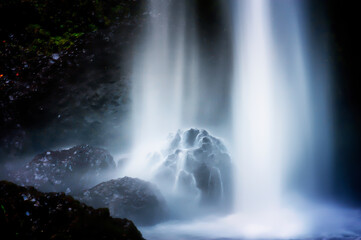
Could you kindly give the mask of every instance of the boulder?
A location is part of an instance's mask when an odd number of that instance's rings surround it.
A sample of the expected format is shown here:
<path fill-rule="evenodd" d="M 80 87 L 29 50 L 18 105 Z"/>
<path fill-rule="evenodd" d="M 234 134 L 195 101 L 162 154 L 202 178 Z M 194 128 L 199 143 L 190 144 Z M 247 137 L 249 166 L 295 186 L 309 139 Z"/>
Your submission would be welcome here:
<path fill-rule="evenodd" d="M 21 187 L 9 182 L 4 181 L 0 181 L 0 230 L 2 239 L 28 239 L 32 240 L 51 239 L 81 239 L 96 240 L 100 239 L 109 240 L 121 239 L 138 240 L 144 240 L 141 234 L 132 222 L 126 219 L 116 219 L 109 217 L 109 209 L 94 209 L 62 193 L 43 193 L 38 191 L 32 187 Z"/>
<path fill-rule="evenodd" d="M 76 194 L 105 180 L 109 179 L 109 175 L 114 171 L 116 165 L 112 157 L 106 150 L 85 145 L 81 145 L 65 150 L 53 151 L 49 151 L 38 155 L 23 168 L 17 171 L 10 177 L 13 181 L 22 185 L 30 185 L 42 191 L 64 192 L 68 194 Z"/>
<path fill-rule="evenodd" d="M 153 225 L 165 219 L 166 215 L 166 203 L 158 189 L 153 184 L 136 178 L 124 177 L 121 178 L 104 182 L 90 189 L 83 192 L 83 194 L 78 197 L 79 200 L 87 204 L 96 208 L 109 208 L 111 216 L 115 217 L 128 218 L 140 225 Z"/>
<path fill-rule="evenodd" d="M 211 207 L 212 211 L 231 209 L 232 191 L 232 168 L 231 159 L 225 146 L 220 139 L 210 135 L 206 130 L 192 129 L 184 131 L 179 130 L 176 134 L 170 136 L 168 146 L 163 150 L 161 155 L 158 155 L 160 166 L 155 173 L 153 179 L 165 192 L 172 192 L 179 198 L 195 201 L 199 206 Z"/>

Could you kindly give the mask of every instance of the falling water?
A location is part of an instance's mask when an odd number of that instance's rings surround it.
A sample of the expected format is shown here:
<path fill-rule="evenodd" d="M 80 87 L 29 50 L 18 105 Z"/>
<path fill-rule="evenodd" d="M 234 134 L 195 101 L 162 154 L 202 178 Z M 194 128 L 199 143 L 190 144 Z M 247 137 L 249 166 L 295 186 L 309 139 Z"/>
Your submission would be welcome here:
<path fill-rule="evenodd" d="M 241 186 L 236 187 L 241 190 L 238 201 L 242 201 L 242 208 L 252 211 L 259 208 L 265 204 L 272 206 L 279 204 L 282 186 L 282 168 L 284 163 L 285 151 L 288 147 L 285 141 L 284 130 L 288 127 L 283 124 L 287 123 L 282 100 L 284 90 L 280 88 L 280 82 L 275 69 L 275 50 L 271 30 L 269 9 L 266 1 L 262 0 L 243 1 L 244 4 L 237 7 L 245 14 L 238 14 L 240 19 L 236 23 L 243 31 L 237 34 L 242 36 L 242 40 L 237 37 L 237 48 L 234 96 L 234 114 L 235 144 L 240 145 L 240 150 L 236 153 L 240 160 L 239 169 Z M 269 206 L 265 206 L 267 210 Z"/>
<path fill-rule="evenodd" d="M 143 155 L 158 149 L 167 135 L 180 129 L 196 127 L 211 130 L 224 137 L 223 130 L 228 128 L 229 94 L 229 79 L 227 79 L 230 60 L 224 59 L 227 54 L 227 42 L 221 37 L 217 40 L 211 40 L 212 44 L 217 43 L 216 47 L 201 39 L 198 20 L 195 14 L 196 10 L 196 2 L 192 0 L 147 0 L 147 20 L 139 41 L 135 48 L 134 53 L 132 84 L 132 132 L 134 144 L 133 160 L 126 173 L 143 177 L 150 172 Z"/>
<path fill-rule="evenodd" d="M 309 52 L 310 48 L 306 47 L 306 33 L 303 28 L 304 15 L 301 1 L 243 0 L 245 1 L 234 1 L 235 57 L 233 116 L 234 140 L 234 147 L 238 165 L 239 177 L 237 184 L 238 196 L 237 202 L 240 209 L 250 211 L 263 211 L 283 206 L 289 191 L 291 176 L 296 174 L 296 168 L 302 168 L 304 163 L 311 166 L 313 161 L 323 162 L 325 158 L 329 158 L 329 134 L 330 118 L 327 106 L 327 86 L 320 86 L 323 76 L 316 80 L 311 77 L 312 72 L 307 67 L 306 63 L 311 61 Z M 324 172 L 329 167 L 324 163 L 314 174 L 325 177 Z M 317 185 L 316 178 L 304 170 L 302 178 L 313 178 L 312 185 Z M 319 89 L 317 95 L 311 90 L 315 88 Z M 314 159 L 317 153 L 322 159 Z M 323 147 L 319 147 L 319 142 L 323 142 Z"/>
<path fill-rule="evenodd" d="M 310 190 L 319 191 L 326 186 L 320 179 L 327 183 L 330 158 L 331 132 L 329 101 L 326 69 L 314 67 L 317 53 L 313 53 L 314 48 L 308 40 L 305 22 L 304 1 L 292 0 L 234 0 L 227 2 L 233 21 L 233 74 L 231 78 L 214 65 L 205 64 L 195 19 L 195 1 L 148 0 L 149 15 L 146 28 L 135 56 L 133 82 L 133 120 L 134 152 L 126 174 L 147 178 L 152 169 L 159 166 L 159 162 L 147 161 L 146 153 L 161 149 L 156 144 L 169 133 L 185 127 L 196 127 L 209 128 L 209 122 L 221 125 L 218 129 L 225 130 L 216 133 L 226 138 L 231 131 L 230 146 L 237 177 L 234 184 L 235 190 L 235 212 L 223 218 L 202 220 L 198 222 L 159 225 L 149 231 L 157 236 L 164 231 L 176 234 L 180 232 L 211 237 L 283 237 L 300 236 L 309 230 L 303 215 L 296 211 L 295 194 L 306 196 L 306 192 Z M 184 161 L 179 161 L 177 167 L 177 173 L 174 189 L 178 189 L 178 178 L 182 172 Z M 223 122 L 215 121 L 219 114 L 216 110 L 226 108 L 231 104 L 231 111 L 222 112 Z M 214 178 L 220 178 L 219 169 L 212 172 Z M 225 94 L 231 99 L 231 103 L 223 101 Z M 221 195 L 224 187 L 220 180 L 221 186 Z M 217 50 L 222 53 L 222 47 Z"/>
<path fill-rule="evenodd" d="M 187 121 L 194 119 L 195 111 L 197 104 L 196 98 L 197 82 L 197 47 L 195 30 L 193 19 L 192 9 L 188 7 L 187 1 L 153 0 L 148 0 L 148 20 L 140 42 L 135 52 L 133 71 L 133 97 L 132 112 L 134 151 L 133 157 L 134 161 L 127 170 L 129 174 L 137 175 L 145 178 L 149 169 L 144 155 L 159 148 L 159 143 L 171 132 L 183 127 Z"/>
<path fill-rule="evenodd" d="M 140 136 L 153 138 L 179 127 L 181 123 L 183 82 L 186 61 L 185 57 L 186 53 L 185 30 L 186 24 L 180 16 L 184 14 L 184 4 L 179 4 L 180 8 L 174 12 L 174 18 L 182 19 L 175 22 L 170 22 L 172 11 L 169 1 L 160 1 L 154 0 L 148 2 L 149 16 L 149 20 L 145 35 L 145 40 L 142 44 L 142 51 L 140 51 L 140 57 L 136 59 L 134 74 L 133 92 L 135 96 L 133 97 L 134 103 L 133 105 L 136 123 L 134 124 L 137 137 Z"/>

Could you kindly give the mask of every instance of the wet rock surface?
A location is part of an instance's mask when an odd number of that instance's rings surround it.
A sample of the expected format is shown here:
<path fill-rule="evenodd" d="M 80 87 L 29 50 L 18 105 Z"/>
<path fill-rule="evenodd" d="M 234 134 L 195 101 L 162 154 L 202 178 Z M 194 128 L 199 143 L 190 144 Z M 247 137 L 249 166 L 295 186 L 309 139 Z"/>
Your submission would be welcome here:
<path fill-rule="evenodd" d="M 157 170 L 155 174 L 154 181 L 163 189 L 167 189 L 170 191 L 175 191 L 180 197 L 188 196 L 188 199 L 199 202 L 203 206 L 217 207 L 214 211 L 230 209 L 232 196 L 232 167 L 231 160 L 226 148 L 220 139 L 213 137 L 206 130 L 192 129 L 184 131 L 179 131 L 169 138 L 169 146 L 160 154 L 156 154 L 152 156 L 153 160 L 163 162 Z"/>
<path fill-rule="evenodd" d="M 104 182 L 90 189 L 83 192 L 83 194 L 76 198 L 89 205 L 97 208 L 101 207 L 109 208 L 111 216 L 116 217 L 123 217 L 128 218 L 135 222 L 138 225 L 152 225 L 158 223 L 166 218 L 166 204 L 160 192 L 153 184 L 136 178 L 124 177 L 121 178 Z"/>
<path fill-rule="evenodd" d="M 142 240 L 143 238 L 141 234 L 132 222 L 126 219 L 116 219 L 109 217 L 109 209 L 94 209 L 62 193 L 42 193 L 36 190 L 32 187 L 21 187 L 9 182 L 4 181 L 0 181 L 0 227 L 1 239 L 86 239 L 117 239 Z"/>
<path fill-rule="evenodd" d="M 112 156 L 104 149 L 92 147 L 88 145 L 78 145 L 67 150 L 49 151 L 38 155 L 23 168 L 10 175 L 11 180 L 19 184 L 28 186 L 30 185 L 42 191 L 49 191 L 64 192 L 72 195 L 78 193 L 103 181 L 104 180 L 109 178 L 108 176 L 115 168 L 115 163 Z"/>

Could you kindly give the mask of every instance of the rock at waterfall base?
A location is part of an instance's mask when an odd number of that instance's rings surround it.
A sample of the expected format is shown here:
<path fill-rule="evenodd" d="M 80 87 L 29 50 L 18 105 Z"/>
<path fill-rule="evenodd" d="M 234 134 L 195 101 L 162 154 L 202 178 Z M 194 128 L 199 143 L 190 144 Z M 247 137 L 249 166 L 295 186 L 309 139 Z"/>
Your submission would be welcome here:
<path fill-rule="evenodd" d="M 79 145 L 66 150 L 52 151 L 48 151 L 38 155 L 24 167 L 13 174 L 10 174 L 10 179 L 15 182 L 24 186 L 33 186 L 39 190 L 44 191 L 64 192 L 74 194 L 78 193 L 107 179 L 107 174 L 111 173 L 115 168 L 115 163 L 112 157 L 106 150 L 85 145 Z"/>
<path fill-rule="evenodd" d="M 88 190 L 84 191 L 82 195 L 78 197 L 79 200 L 93 207 L 109 208 L 111 216 L 116 217 L 123 217 L 128 218 L 135 222 L 138 225 L 153 225 L 165 219 L 167 214 L 166 203 L 158 189 L 153 184 L 136 178 L 124 177 L 122 178 L 108 181 L 100 184 Z"/>
<path fill-rule="evenodd" d="M 153 154 L 151 157 L 157 160 L 160 165 L 155 174 L 154 180 L 160 187 L 176 194 L 175 198 L 181 203 L 185 201 L 196 202 L 199 206 L 209 208 L 205 211 L 222 212 L 230 210 L 232 205 L 232 168 L 231 159 L 226 148 L 221 140 L 211 135 L 206 130 L 192 129 L 184 131 L 179 130 L 176 134 L 169 136 L 168 145 L 160 154 Z M 190 210 L 192 214 L 194 210 Z"/>
<path fill-rule="evenodd" d="M 29 240 L 54 239 L 60 240 L 71 239 L 79 239 L 96 240 L 100 239 L 109 240 L 121 239 L 138 240 L 143 240 L 143 237 L 132 222 L 126 219 L 116 219 L 109 217 L 109 209 L 94 209 L 62 193 L 42 193 L 36 190 L 32 187 L 21 187 L 9 182 L 4 181 L 0 181 L 0 227 L 1 239 L 25 239 Z"/>

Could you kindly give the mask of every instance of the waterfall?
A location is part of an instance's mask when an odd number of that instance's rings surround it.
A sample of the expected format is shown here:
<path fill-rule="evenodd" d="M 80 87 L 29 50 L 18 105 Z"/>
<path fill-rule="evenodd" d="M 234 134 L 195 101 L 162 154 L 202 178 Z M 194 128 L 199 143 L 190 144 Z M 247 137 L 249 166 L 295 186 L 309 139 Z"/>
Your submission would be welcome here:
<path fill-rule="evenodd" d="M 328 148 L 330 119 L 327 103 L 327 86 L 320 86 L 321 79 L 313 79 L 306 63 L 311 61 L 304 30 L 302 23 L 304 15 L 301 1 L 243 0 L 245 1 L 234 1 L 234 37 L 235 47 L 233 91 L 233 121 L 234 137 L 233 142 L 238 165 L 239 178 L 236 184 L 238 208 L 242 210 L 262 212 L 273 208 L 277 209 L 284 205 L 290 187 L 291 176 L 301 171 L 303 175 L 303 186 L 309 177 L 313 179 L 312 185 L 317 185 L 316 174 L 322 175 L 327 168 L 327 164 L 319 165 L 317 170 L 313 169 L 313 176 L 309 175 L 310 166 L 316 166 L 312 161 L 325 161 L 314 157 L 322 152 L 324 157 L 329 157 Z M 323 148 L 314 147 L 321 142 L 325 143 Z M 319 92 L 315 93 L 313 88 L 318 88 Z M 316 141 L 315 133 L 319 134 Z"/>
<path fill-rule="evenodd" d="M 188 1 L 148 0 L 147 23 L 141 37 L 134 54 L 133 74 L 132 79 L 132 127 L 134 146 L 133 161 L 127 169 L 128 174 L 146 178 L 149 172 L 145 154 L 159 148 L 159 143 L 171 132 L 183 127 L 187 122 L 193 122 L 197 105 L 197 74 L 198 58 L 195 27 L 193 23 L 193 9 L 188 7 Z"/>
<path fill-rule="evenodd" d="M 133 142 L 133 161 L 127 169 L 127 174 L 144 177 L 149 173 L 148 163 L 145 159 L 145 154 L 160 148 L 166 136 L 170 133 L 182 129 L 196 127 L 205 128 L 214 132 L 219 136 L 224 137 L 229 129 L 229 91 L 230 59 L 226 59 L 229 54 L 229 37 L 226 41 L 222 35 L 216 40 L 209 41 L 201 35 L 199 17 L 194 15 L 198 8 L 195 0 L 147 0 L 146 23 L 142 30 L 139 40 L 133 52 L 133 60 L 131 118 Z"/>
<path fill-rule="evenodd" d="M 316 62 L 318 58 L 316 48 L 309 40 L 306 23 L 305 1 L 293 0 L 249 0 L 213 1 L 223 4 L 222 14 L 224 22 L 219 25 L 231 28 L 232 41 L 226 41 L 227 35 L 212 36 L 213 45 L 205 46 L 202 31 L 198 30 L 196 1 L 186 0 L 149 0 L 147 25 L 135 52 L 133 82 L 133 126 L 134 150 L 126 174 L 151 180 L 151 170 L 162 165 L 160 141 L 169 133 L 183 128 L 196 127 L 216 129 L 217 135 L 228 138 L 236 177 L 232 184 L 221 181 L 225 176 L 233 179 L 216 168 L 211 168 L 207 187 L 216 186 L 211 193 L 202 192 L 201 197 L 220 194 L 221 201 L 230 187 L 234 185 L 235 194 L 234 205 L 234 212 L 223 218 L 202 219 L 198 222 L 159 225 L 149 231 L 156 236 L 161 232 L 197 234 L 209 237 L 261 237 L 278 238 L 300 236 L 311 230 L 304 214 L 297 210 L 295 196 L 300 195 L 307 198 L 311 192 L 320 192 L 328 187 L 331 156 L 330 148 L 332 141 L 330 99 L 327 69 Z M 179 145 L 177 151 L 164 154 L 176 163 L 175 178 L 172 187 L 166 186 L 168 182 L 162 179 L 157 182 L 164 189 L 178 193 L 189 192 L 197 193 L 196 180 L 192 172 L 185 171 L 185 157 L 181 151 L 194 151 Z M 185 211 L 184 199 L 171 205 L 184 215 L 197 214 L 197 204 Z M 181 191 L 184 182 L 193 182 L 189 191 Z M 150 158 L 145 154 L 159 150 L 158 157 Z M 231 14 L 232 23 L 225 26 L 227 16 L 223 13 Z M 224 54 L 227 50 L 226 43 L 231 43 L 232 54 Z M 179 132 L 173 136 L 173 141 L 177 140 L 183 132 Z M 200 133 L 195 128 L 188 131 Z"/>
<path fill-rule="evenodd" d="M 133 111 L 135 122 L 136 139 L 148 138 L 149 137 L 153 138 L 179 127 L 181 122 L 183 81 L 183 69 L 185 66 L 185 25 L 184 18 L 180 17 L 185 13 L 184 4 L 180 4 L 180 8 L 176 12 L 174 18 L 180 19 L 176 23 L 170 22 L 171 16 L 170 1 L 165 1 L 150 0 L 148 4 L 149 16 L 148 25 L 144 35 L 144 42 L 141 43 L 141 51 L 135 61 L 133 81 Z"/>
<path fill-rule="evenodd" d="M 239 160 L 240 181 L 241 185 L 237 187 L 240 191 L 237 202 L 241 202 L 242 208 L 252 211 L 258 209 L 265 204 L 272 206 L 279 204 L 282 186 L 282 168 L 287 156 L 283 155 L 288 148 L 284 134 L 287 121 L 282 99 L 284 90 L 279 88 L 280 83 L 275 68 L 275 49 L 271 31 L 270 12 L 265 0 L 253 0 L 240 3 L 237 10 L 242 11 L 235 23 L 241 30 L 236 36 L 237 49 L 235 62 L 234 97 L 234 121 L 235 137 L 234 144 L 239 145 L 237 156 Z"/>

